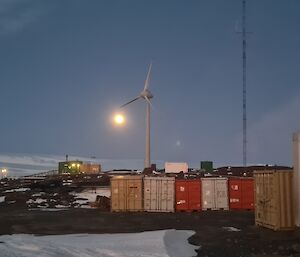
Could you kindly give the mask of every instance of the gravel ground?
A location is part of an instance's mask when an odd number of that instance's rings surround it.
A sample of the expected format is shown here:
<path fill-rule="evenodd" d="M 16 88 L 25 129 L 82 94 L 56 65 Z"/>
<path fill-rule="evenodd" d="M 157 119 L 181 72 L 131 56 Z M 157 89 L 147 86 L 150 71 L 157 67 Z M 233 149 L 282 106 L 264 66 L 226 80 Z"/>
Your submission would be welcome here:
<path fill-rule="evenodd" d="M 100 211 L 96 209 L 78 209 L 74 208 L 62 211 L 52 211 L 28 210 L 25 208 L 15 208 L 11 206 L 5 207 L 0 207 L 0 234 L 15 234 L 19 233 L 45 235 L 58 234 L 87 233 L 122 233 L 137 232 L 166 229 L 174 229 L 193 230 L 197 232 L 189 239 L 190 243 L 202 246 L 198 252 L 198 256 L 228 256 L 232 257 L 239 256 L 300 256 L 300 230 L 293 231 L 277 232 L 254 226 L 254 213 L 246 211 L 228 212 L 230 211 L 219 211 L 191 213 L 113 213 Z"/>

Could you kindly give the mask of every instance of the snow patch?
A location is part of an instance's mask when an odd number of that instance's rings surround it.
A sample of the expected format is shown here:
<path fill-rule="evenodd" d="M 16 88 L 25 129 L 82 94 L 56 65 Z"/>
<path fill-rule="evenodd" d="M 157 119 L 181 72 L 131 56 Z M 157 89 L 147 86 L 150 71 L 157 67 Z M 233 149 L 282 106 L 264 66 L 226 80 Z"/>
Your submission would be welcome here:
<path fill-rule="evenodd" d="M 78 193 L 76 192 L 71 192 L 70 194 L 74 196 L 75 200 L 74 203 L 78 204 L 80 207 L 85 208 L 90 208 L 89 203 L 91 202 L 95 202 L 96 200 L 97 195 L 102 196 L 110 197 L 111 193 L 110 188 L 95 188 L 93 189 L 89 189 L 83 190 L 83 191 Z"/>
<path fill-rule="evenodd" d="M 238 232 L 242 230 L 234 227 L 221 227 L 225 230 L 231 232 Z"/>
<path fill-rule="evenodd" d="M 5 196 L 1 196 L 0 199 L 0 203 L 5 202 Z"/>
<path fill-rule="evenodd" d="M 47 200 L 46 199 L 38 198 L 34 200 L 32 199 L 28 199 L 30 200 L 26 201 L 27 204 L 31 204 L 35 203 L 39 204 L 47 202 Z"/>
<path fill-rule="evenodd" d="M 0 236 L 0 247 L 1 257 L 23 256 L 30 257 L 50 256 L 55 257 L 76 257 L 80 256 L 91 257 L 189 257 L 196 256 L 195 249 L 200 247 L 190 245 L 187 240 L 194 233 L 193 231 L 165 230 L 160 231 L 156 231 L 128 234 L 83 234 L 44 236 L 25 235 L 23 234 Z"/>
<path fill-rule="evenodd" d="M 31 190 L 30 188 L 16 188 L 18 189 L 13 189 L 4 191 L 4 193 L 19 192 L 23 192 Z"/>

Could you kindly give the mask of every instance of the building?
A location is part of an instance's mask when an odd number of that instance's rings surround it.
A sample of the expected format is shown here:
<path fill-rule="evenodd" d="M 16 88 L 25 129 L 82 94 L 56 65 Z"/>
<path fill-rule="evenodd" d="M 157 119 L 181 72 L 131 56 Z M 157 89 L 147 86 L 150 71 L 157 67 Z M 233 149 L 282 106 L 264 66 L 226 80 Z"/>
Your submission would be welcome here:
<path fill-rule="evenodd" d="M 89 174 L 96 174 L 101 172 L 101 165 L 99 164 L 84 163 L 81 161 L 76 160 L 74 161 L 67 161 L 67 160 L 63 162 L 59 162 L 58 167 L 58 173 L 61 174 L 82 174 L 80 173 Z"/>

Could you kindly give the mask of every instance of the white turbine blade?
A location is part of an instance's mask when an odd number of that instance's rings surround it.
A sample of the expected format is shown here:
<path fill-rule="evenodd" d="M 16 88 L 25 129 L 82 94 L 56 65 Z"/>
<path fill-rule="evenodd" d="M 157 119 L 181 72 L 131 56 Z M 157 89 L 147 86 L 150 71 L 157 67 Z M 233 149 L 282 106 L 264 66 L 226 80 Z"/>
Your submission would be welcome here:
<path fill-rule="evenodd" d="M 144 87 L 144 91 L 148 89 L 149 87 L 150 81 L 150 77 L 152 65 L 152 62 L 151 62 L 148 70 L 147 77 L 146 78 Z"/>
<path fill-rule="evenodd" d="M 153 108 L 152 104 L 148 97 L 146 95 L 144 99 L 150 104 L 151 108 Z"/>
<path fill-rule="evenodd" d="M 140 96 L 126 103 L 119 107 L 122 108 L 137 100 L 141 97 Z"/>

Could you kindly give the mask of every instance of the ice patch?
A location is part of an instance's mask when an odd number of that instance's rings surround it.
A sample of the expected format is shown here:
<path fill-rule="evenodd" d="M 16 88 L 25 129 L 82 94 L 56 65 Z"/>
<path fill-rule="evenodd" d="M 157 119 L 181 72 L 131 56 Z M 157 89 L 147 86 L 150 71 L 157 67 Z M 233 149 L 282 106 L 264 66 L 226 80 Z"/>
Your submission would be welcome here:
<path fill-rule="evenodd" d="M 242 230 L 234 227 L 221 227 L 225 230 L 231 232 L 238 232 Z"/>
<path fill-rule="evenodd" d="M 80 256 L 89 257 L 189 257 L 196 256 L 195 249 L 199 248 L 188 243 L 188 238 L 195 232 L 191 231 L 169 230 L 156 231 L 128 234 L 84 234 L 66 235 L 42 236 L 24 235 L 24 234 L 0 236 L 0 241 L 3 242 L 0 246 L 1 257 L 23 256 L 30 257 L 50 256 L 53 257 L 76 257 Z"/>

